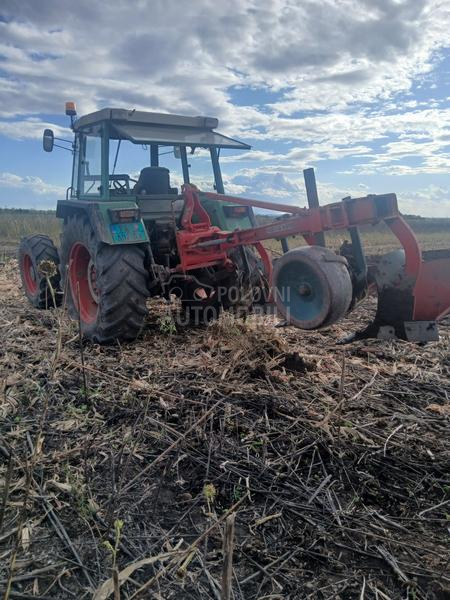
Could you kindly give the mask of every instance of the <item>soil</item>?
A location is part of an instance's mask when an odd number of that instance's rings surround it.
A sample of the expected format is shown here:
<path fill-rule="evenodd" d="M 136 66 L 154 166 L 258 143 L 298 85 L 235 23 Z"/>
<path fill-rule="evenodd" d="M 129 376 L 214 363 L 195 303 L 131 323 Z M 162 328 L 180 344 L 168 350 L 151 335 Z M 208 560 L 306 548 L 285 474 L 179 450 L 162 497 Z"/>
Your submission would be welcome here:
<path fill-rule="evenodd" d="M 70 321 L 63 309 L 40 311 L 28 305 L 20 289 L 16 261 L 5 258 L 0 271 L 0 585 L 13 598 L 113 598 L 115 577 L 121 584 L 115 598 L 190 599 L 223 598 L 223 560 L 232 558 L 231 599 L 294 599 L 450 599 L 450 325 L 441 324 L 441 341 L 422 346 L 399 341 L 364 340 L 342 347 L 335 341 L 366 325 L 374 311 L 374 300 L 369 300 L 338 325 L 322 332 L 304 332 L 291 328 L 278 328 L 275 317 L 252 316 L 243 321 L 224 314 L 218 322 L 199 328 L 179 328 L 169 319 L 171 307 L 156 301 L 149 302 L 150 316 L 141 337 L 132 344 L 101 347 L 79 341 L 76 323 Z"/>

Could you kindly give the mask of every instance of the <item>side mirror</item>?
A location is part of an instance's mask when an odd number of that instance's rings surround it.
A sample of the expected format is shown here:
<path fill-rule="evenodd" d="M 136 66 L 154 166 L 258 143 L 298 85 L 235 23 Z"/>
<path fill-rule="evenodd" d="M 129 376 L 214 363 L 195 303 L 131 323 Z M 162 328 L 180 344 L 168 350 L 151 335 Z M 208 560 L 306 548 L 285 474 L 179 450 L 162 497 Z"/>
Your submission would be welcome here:
<path fill-rule="evenodd" d="M 173 147 L 174 157 L 177 159 L 181 159 L 181 155 L 180 146 L 175 146 Z"/>
<path fill-rule="evenodd" d="M 43 147 L 44 151 L 49 152 L 53 151 L 54 143 L 54 135 L 53 131 L 49 129 L 45 129 L 44 131 L 43 138 Z"/>

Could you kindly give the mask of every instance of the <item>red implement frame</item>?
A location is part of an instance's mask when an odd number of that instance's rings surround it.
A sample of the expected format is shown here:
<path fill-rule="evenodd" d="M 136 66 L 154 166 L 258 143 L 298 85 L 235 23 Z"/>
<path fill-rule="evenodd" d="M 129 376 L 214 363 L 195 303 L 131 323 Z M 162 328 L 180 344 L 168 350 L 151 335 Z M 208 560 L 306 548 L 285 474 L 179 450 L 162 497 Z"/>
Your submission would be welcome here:
<path fill-rule="evenodd" d="M 409 279 L 414 300 L 412 320 L 429 320 L 441 318 L 450 311 L 450 277 L 442 277 L 442 269 L 448 274 L 450 267 L 450 257 L 427 262 L 422 260 L 422 253 L 414 233 L 398 211 L 396 194 L 373 195 L 357 198 L 348 198 L 339 202 L 309 209 L 219 194 L 201 192 L 192 185 L 184 184 L 183 189 L 185 207 L 182 219 L 182 229 L 177 232 L 177 242 L 180 259 L 178 270 L 182 272 L 215 265 L 233 269 L 233 265 L 227 254 L 230 249 L 245 245 L 254 245 L 261 256 L 266 272 L 270 279 L 272 270 L 270 258 L 261 244 L 263 240 L 288 237 L 294 235 L 302 235 L 309 244 L 314 244 L 314 234 L 327 231 L 348 229 L 352 227 L 384 221 L 398 239 L 405 252 L 405 275 Z M 291 216 L 266 225 L 244 230 L 227 232 L 211 225 L 209 216 L 201 204 L 200 198 L 287 213 Z"/>

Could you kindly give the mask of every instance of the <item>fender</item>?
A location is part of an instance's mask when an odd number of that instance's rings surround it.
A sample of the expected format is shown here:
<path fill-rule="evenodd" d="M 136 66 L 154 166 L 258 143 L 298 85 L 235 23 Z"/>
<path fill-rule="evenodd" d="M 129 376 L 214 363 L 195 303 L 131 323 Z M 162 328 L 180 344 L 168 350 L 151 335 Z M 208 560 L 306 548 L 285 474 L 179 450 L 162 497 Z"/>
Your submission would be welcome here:
<path fill-rule="evenodd" d="M 69 216 L 76 214 L 85 214 L 101 242 L 111 245 L 138 244 L 149 243 L 148 235 L 143 220 L 140 218 L 131 222 L 117 222 L 113 215 L 114 211 L 123 210 L 139 210 L 138 205 L 133 201 L 110 202 L 104 201 L 97 202 L 78 200 L 59 200 L 57 204 L 56 216 L 66 221 Z"/>

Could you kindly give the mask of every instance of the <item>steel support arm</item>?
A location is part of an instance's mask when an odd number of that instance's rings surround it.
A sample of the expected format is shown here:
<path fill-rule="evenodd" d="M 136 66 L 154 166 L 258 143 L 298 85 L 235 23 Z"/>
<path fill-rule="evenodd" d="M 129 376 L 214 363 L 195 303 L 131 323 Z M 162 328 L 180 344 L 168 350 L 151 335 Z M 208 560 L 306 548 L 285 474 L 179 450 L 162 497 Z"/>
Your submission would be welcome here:
<path fill-rule="evenodd" d="M 314 209 L 301 209 L 297 207 L 211 194 L 207 194 L 208 198 L 254 206 L 264 207 L 271 210 L 280 210 L 284 212 L 297 212 L 292 217 L 277 221 L 273 223 L 250 229 L 231 232 L 216 232 L 213 239 L 198 242 L 195 246 L 202 247 L 220 244 L 223 248 L 249 244 L 270 239 L 295 235 L 309 236 L 321 232 L 342 229 L 347 229 L 353 226 L 376 223 L 382 220 L 399 217 L 396 194 L 374 195 L 352 199 L 346 199 L 340 202 L 327 205 Z"/>

